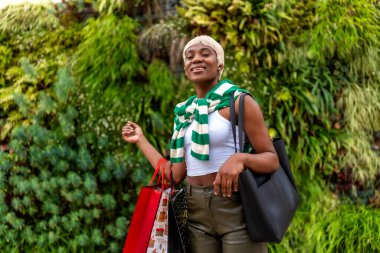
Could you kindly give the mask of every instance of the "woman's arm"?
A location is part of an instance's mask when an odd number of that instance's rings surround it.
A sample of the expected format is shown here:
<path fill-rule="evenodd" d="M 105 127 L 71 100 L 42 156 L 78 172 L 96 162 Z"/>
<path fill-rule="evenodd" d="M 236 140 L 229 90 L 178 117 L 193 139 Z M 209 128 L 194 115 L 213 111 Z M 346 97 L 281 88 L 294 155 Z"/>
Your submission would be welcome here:
<path fill-rule="evenodd" d="M 264 118 L 261 110 L 259 106 L 255 100 L 250 96 L 246 96 L 244 100 L 244 104 L 245 108 L 244 113 L 244 131 L 248 138 L 250 142 L 254 148 L 256 154 L 242 154 L 242 157 L 244 166 L 258 173 L 271 173 L 277 171 L 280 165 L 277 154 L 267 128 L 265 124 Z M 236 111 L 238 106 L 236 102 L 235 107 Z"/>
<path fill-rule="evenodd" d="M 248 168 L 258 173 L 270 173 L 276 171 L 279 167 L 279 161 L 271 139 L 265 124 L 262 112 L 258 104 L 250 96 L 246 96 L 244 100 L 244 131 L 250 142 L 254 147 L 256 154 L 238 153 L 234 154 L 222 165 L 217 174 L 214 186 L 215 195 L 219 193 L 219 186 L 221 189 L 223 196 L 231 196 L 231 191 L 238 191 L 238 181 L 239 175 L 243 170 L 244 168 Z M 235 103 L 235 111 L 238 112 L 238 105 L 240 100 L 240 96 Z"/>
<path fill-rule="evenodd" d="M 160 159 L 163 157 L 151 144 L 145 137 L 140 126 L 135 123 L 128 121 L 126 125 L 123 127 L 122 132 L 123 139 L 128 142 L 136 144 L 143 153 L 153 167 L 155 168 Z M 186 168 L 185 163 L 176 163 L 172 164 L 168 161 L 165 167 L 165 175 L 166 179 L 170 180 L 170 168 L 172 165 L 172 170 L 174 182 L 177 184 L 181 183 L 186 177 Z"/>

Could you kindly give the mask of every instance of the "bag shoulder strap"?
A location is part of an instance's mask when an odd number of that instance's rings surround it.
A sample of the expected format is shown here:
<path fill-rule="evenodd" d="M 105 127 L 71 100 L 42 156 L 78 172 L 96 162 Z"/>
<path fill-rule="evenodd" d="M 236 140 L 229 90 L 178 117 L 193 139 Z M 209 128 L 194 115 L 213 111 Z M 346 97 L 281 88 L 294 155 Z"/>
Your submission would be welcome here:
<path fill-rule="evenodd" d="M 240 96 L 238 111 L 238 127 L 239 139 L 240 151 L 241 153 L 244 149 L 244 145 L 243 138 L 244 129 L 243 131 L 244 123 L 244 100 L 246 95 L 252 96 L 250 94 L 246 93 L 242 93 Z"/>
<path fill-rule="evenodd" d="M 243 129 L 244 123 L 244 116 L 243 118 L 244 112 L 244 99 L 246 95 L 252 96 L 248 93 L 241 93 L 240 95 L 238 109 L 238 123 L 239 143 L 239 152 L 242 152 L 244 149 L 243 135 L 244 131 Z M 237 153 L 236 126 L 236 120 L 235 103 L 233 94 L 231 94 L 230 103 L 230 111 L 231 119 L 232 131 L 234 140 L 235 148 L 235 153 Z"/>
<path fill-rule="evenodd" d="M 236 136 L 236 119 L 235 106 L 234 93 L 231 93 L 230 100 L 230 118 L 232 128 L 232 132 L 234 140 L 235 148 L 235 153 L 237 153 Z"/>

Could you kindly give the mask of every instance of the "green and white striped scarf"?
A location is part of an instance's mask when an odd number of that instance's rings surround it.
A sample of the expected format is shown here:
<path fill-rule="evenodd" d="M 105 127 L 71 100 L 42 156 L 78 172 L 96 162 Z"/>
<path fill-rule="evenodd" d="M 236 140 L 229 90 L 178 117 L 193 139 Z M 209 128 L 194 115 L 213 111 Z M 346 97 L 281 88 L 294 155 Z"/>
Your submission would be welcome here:
<path fill-rule="evenodd" d="M 208 118 L 208 114 L 225 107 L 230 107 L 230 96 L 233 91 L 235 99 L 243 92 L 247 92 L 247 91 L 239 88 L 229 80 L 223 80 L 210 90 L 204 98 L 198 98 L 194 95 L 185 101 L 178 104 L 177 105 L 174 110 L 175 115 L 174 124 L 174 131 L 171 142 L 170 159 L 172 163 L 184 162 L 184 137 L 186 129 L 192 122 L 194 119 L 194 127 L 191 138 L 191 155 L 200 160 L 209 160 L 209 139 Z"/>

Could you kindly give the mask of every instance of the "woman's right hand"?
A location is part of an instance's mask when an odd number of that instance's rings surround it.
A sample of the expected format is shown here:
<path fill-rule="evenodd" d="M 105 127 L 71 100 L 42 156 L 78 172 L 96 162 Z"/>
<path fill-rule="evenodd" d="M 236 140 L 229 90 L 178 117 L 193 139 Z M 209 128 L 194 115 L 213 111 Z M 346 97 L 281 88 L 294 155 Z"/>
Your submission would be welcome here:
<path fill-rule="evenodd" d="M 139 127 L 136 123 L 129 121 L 128 121 L 126 125 L 122 128 L 122 136 L 124 140 L 130 143 L 137 143 L 144 138 L 144 135 L 140 126 Z"/>

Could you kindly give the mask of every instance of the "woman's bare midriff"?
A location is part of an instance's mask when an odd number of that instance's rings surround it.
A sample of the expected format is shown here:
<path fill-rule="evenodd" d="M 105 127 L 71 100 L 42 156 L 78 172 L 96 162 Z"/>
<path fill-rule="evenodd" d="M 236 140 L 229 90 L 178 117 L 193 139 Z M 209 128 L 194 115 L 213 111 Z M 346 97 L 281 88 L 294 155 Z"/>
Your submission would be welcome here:
<path fill-rule="evenodd" d="M 186 179 L 187 183 L 191 185 L 202 186 L 209 186 L 213 185 L 213 184 L 215 180 L 217 172 L 209 174 L 200 176 L 187 176 Z"/>

